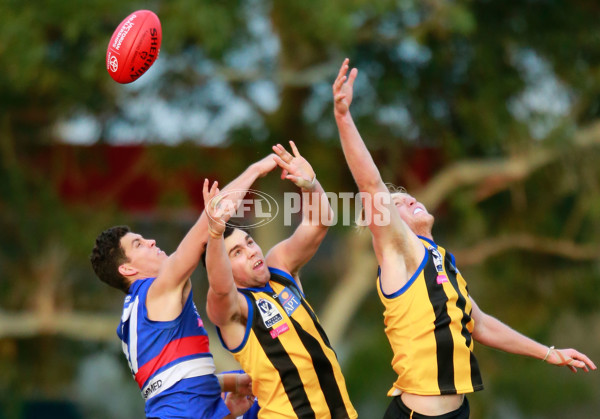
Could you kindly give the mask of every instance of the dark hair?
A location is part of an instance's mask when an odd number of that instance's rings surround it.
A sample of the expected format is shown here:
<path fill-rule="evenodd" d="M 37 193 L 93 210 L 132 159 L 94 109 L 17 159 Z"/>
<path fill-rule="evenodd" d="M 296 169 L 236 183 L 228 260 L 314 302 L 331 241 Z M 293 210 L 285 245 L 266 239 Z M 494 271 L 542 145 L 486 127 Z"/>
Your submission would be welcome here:
<path fill-rule="evenodd" d="M 90 256 L 90 260 L 94 271 L 100 280 L 115 288 L 119 289 L 128 294 L 129 284 L 126 278 L 120 274 L 118 269 L 121 264 L 129 261 L 124 250 L 121 246 L 121 238 L 131 231 L 129 226 L 113 226 L 100 233 L 96 239 L 95 245 Z"/>
<path fill-rule="evenodd" d="M 250 228 L 246 226 L 233 222 L 227 222 L 226 225 L 225 230 L 223 234 L 223 238 L 225 239 L 228 237 L 237 229 L 248 232 L 249 235 L 250 231 Z M 204 267 L 206 268 L 206 248 L 207 244 L 206 242 L 203 252 L 201 256 L 201 260 Z"/>

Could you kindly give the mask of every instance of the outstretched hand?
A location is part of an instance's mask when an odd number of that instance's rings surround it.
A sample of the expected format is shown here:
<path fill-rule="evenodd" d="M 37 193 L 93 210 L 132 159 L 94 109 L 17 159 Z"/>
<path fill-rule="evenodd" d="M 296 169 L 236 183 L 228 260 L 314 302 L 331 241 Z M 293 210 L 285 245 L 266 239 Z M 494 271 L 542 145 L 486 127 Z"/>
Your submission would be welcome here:
<path fill-rule="evenodd" d="M 555 349 L 551 347 L 545 361 L 556 366 L 567 366 L 572 372 L 576 373 L 578 368 L 583 369 L 586 373 L 590 370 L 596 370 L 596 366 L 586 355 L 581 353 L 574 349 Z"/>
<path fill-rule="evenodd" d="M 282 145 L 278 144 L 272 148 L 276 155 L 273 158 L 276 163 L 283 169 L 282 178 L 290 180 L 297 186 L 306 190 L 313 190 L 315 183 L 315 173 L 311 166 L 305 158 L 301 156 L 294 142 L 293 141 L 289 141 L 293 154 L 290 154 Z"/>
<path fill-rule="evenodd" d="M 205 211 L 208 217 L 208 228 L 210 236 L 216 238 L 222 235 L 225 229 L 227 222 L 235 212 L 235 205 L 231 200 L 220 194 L 217 181 L 215 181 L 209 189 L 209 180 L 205 179 L 203 187 L 203 195 L 205 206 Z"/>
<path fill-rule="evenodd" d="M 334 108 L 334 113 L 341 116 L 347 113 L 351 104 L 353 96 L 353 85 L 358 73 L 358 69 L 353 68 L 347 77 L 347 73 L 349 68 L 349 60 L 347 57 L 343 62 L 333 86 Z"/>

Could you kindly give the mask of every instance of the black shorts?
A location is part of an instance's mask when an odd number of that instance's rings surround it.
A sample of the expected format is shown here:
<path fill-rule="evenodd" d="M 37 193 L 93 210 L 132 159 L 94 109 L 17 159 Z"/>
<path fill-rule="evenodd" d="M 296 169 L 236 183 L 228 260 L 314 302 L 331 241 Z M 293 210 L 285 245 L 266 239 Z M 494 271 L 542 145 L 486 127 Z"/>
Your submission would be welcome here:
<path fill-rule="evenodd" d="M 435 419 L 469 419 L 470 413 L 470 408 L 466 395 L 464 398 L 463 404 L 456 410 L 437 416 L 428 416 L 413 411 L 404 404 L 400 395 L 394 397 L 387 410 L 383 419 L 428 419 L 426 418 Z"/>

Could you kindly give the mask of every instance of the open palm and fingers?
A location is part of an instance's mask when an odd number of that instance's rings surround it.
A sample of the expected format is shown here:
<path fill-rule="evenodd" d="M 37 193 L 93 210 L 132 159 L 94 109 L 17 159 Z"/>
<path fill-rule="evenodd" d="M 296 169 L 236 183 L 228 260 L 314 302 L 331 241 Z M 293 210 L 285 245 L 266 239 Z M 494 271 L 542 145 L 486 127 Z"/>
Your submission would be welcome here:
<path fill-rule="evenodd" d="M 566 366 L 576 374 L 578 368 L 584 370 L 585 372 L 589 372 L 589 370 L 596 370 L 596 366 L 586 355 L 581 353 L 574 349 L 558 349 L 550 348 L 549 353 L 545 361 L 556 366 Z"/>
<path fill-rule="evenodd" d="M 208 217 L 208 224 L 209 234 L 214 238 L 215 238 L 223 234 L 227 222 L 235 211 L 235 204 L 229 199 L 227 199 L 226 195 L 221 194 L 216 181 L 209 187 L 209 180 L 205 179 L 203 187 L 203 196 L 205 204 L 205 210 Z"/>
<path fill-rule="evenodd" d="M 294 142 L 293 141 L 289 141 L 290 146 L 293 154 L 289 153 L 280 143 L 272 147 L 272 148 L 276 155 L 273 158 L 276 163 L 282 168 L 285 174 L 282 174 L 282 177 L 292 181 L 296 185 L 301 188 L 308 190 L 312 190 L 314 187 L 315 173 L 312 167 L 305 158 L 301 156 Z"/>
<path fill-rule="evenodd" d="M 359 71 L 355 67 L 350 71 L 349 75 L 347 75 L 349 67 L 349 60 L 347 57 L 342 64 L 332 88 L 333 88 L 334 104 L 334 112 L 338 114 L 343 115 L 347 113 L 351 104 L 353 96 L 353 85 Z"/>

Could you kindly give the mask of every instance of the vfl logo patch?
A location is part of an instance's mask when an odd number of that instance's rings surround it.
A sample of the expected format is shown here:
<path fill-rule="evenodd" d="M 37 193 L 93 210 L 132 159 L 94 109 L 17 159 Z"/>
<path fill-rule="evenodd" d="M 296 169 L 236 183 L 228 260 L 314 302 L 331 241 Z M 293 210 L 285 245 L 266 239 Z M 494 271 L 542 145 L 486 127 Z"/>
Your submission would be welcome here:
<path fill-rule="evenodd" d="M 435 247 L 429 247 L 429 250 L 432 255 L 435 267 L 438 274 L 436 280 L 437 284 L 442 284 L 449 281 L 445 273 L 443 267 L 443 259 L 441 255 Z"/>
<path fill-rule="evenodd" d="M 277 297 L 284 308 L 287 315 L 290 316 L 297 309 L 300 304 L 299 300 L 286 286 Z"/>
<path fill-rule="evenodd" d="M 257 304 L 258 308 L 263 321 L 266 327 L 270 328 L 277 323 L 283 320 L 283 318 L 276 307 L 269 301 L 265 299 L 258 299 Z"/>

